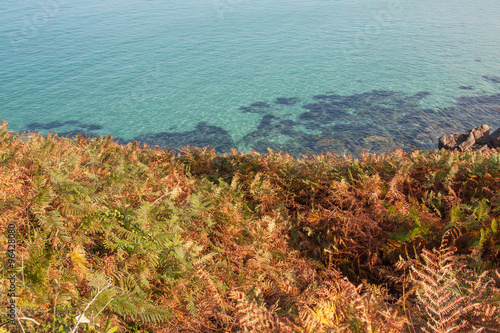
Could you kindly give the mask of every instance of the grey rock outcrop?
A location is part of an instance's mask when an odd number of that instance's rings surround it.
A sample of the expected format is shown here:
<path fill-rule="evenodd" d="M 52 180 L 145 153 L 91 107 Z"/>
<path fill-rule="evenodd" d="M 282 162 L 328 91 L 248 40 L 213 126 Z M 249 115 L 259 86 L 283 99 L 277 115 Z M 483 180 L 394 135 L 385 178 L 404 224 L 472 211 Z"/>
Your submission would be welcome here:
<path fill-rule="evenodd" d="M 470 130 L 465 133 L 456 133 L 445 135 L 439 138 L 438 148 L 442 149 L 463 151 L 472 150 L 483 150 L 491 148 L 500 148 L 500 128 L 498 129 L 490 135 L 490 129 L 488 125 L 481 125 L 476 128 Z"/>

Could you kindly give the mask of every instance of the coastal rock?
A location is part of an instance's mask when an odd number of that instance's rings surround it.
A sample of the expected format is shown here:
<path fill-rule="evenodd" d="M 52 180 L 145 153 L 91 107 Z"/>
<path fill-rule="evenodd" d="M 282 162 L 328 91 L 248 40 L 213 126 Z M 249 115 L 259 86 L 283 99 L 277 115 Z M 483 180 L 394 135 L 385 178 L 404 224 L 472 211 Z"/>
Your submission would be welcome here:
<path fill-rule="evenodd" d="M 489 136 L 488 145 L 492 148 L 500 148 L 500 128 L 499 128 Z"/>
<path fill-rule="evenodd" d="M 461 151 L 465 151 L 469 150 L 474 146 L 476 142 L 472 133 L 469 133 L 466 138 L 466 140 L 459 144 L 458 149 Z"/>
<path fill-rule="evenodd" d="M 455 133 L 451 134 L 445 135 L 439 138 L 438 147 L 438 149 L 442 149 L 453 150 L 458 149 L 459 144 L 460 144 L 466 140 L 467 138 L 465 134 L 458 133 Z"/>
<path fill-rule="evenodd" d="M 470 130 L 465 133 L 455 133 L 442 136 L 439 139 L 438 148 L 441 149 L 465 151 L 470 150 L 484 150 L 490 148 L 496 148 L 500 147 L 500 128 L 491 135 L 489 133 L 490 129 L 488 125 L 481 125 L 476 128 Z"/>
<path fill-rule="evenodd" d="M 471 134 L 473 137 L 475 142 L 479 144 L 486 144 L 488 140 L 489 134 L 490 129 L 488 125 L 483 124 L 478 127 L 467 132 L 467 134 Z"/>

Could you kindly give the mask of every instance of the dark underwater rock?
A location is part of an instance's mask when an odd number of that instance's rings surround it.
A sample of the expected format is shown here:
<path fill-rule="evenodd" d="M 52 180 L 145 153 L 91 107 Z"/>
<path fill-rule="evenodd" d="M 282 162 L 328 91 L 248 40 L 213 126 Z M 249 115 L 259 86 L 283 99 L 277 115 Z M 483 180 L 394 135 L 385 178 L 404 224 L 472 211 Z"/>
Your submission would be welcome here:
<path fill-rule="evenodd" d="M 316 154 L 321 153 L 327 153 L 342 154 L 348 152 L 344 141 L 330 136 L 321 134 L 314 137 L 315 141 L 314 140 L 314 145 L 311 149 L 312 152 Z"/>
<path fill-rule="evenodd" d="M 325 101 L 332 103 L 339 102 L 337 101 L 342 101 L 344 98 L 344 96 L 334 94 L 330 94 L 328 95 L 319 95 L 313 96 L 313 100 L 314 99 Z"/>
<path fill-rule="evenodd" d="M 56 121 L 52 121 L 54 122 L 44 123 L 31 123 L 27 125 L 27 129 L 30 130 L 42 130 L 40 129 L 49 130 L 59 127 L 63 126 L 66 124 L 64 122 Z"/>
<path fill-rule="evenodd" d="M 277 97 L 275 103 L 277 104 L 288 105 L 293 105 L 299 102 L 300 100 L 299 98 L 295 97 L 286 98 L 282 97 L 279 97 L 278 99 Z"/>
<path fill-rule="evenodd" d="M 272 120 L 276 118 L 275 116 L 269 114 L 265 114 L 267 115 L 264 115 L 257 129 L 261 132 L 267 131 L 271 129 L 272 121 Z"/>
<path fill-rule="evenodd" d="M 486 123 L 497 117 L 500 110 L 500 94 L 470 97 L 464 96 L 457 99 L 457 103 L 449 107 L 436 109 L 424 109 L 420 107 L 421 100 L 429 96 L 429 92 L 423 91 L 410 95 L 395 91 L 385 90 L 374 90 L 362 93 L 343 96 L 330 92 L 312 97 L 317 101 L 301 106 L 307 111 L 299 115 L 298 120 L 291 120 L 281 115 L 268 113 L 271 109 L 266 102 L 255 103 L 248 107 L 249 112 L 264 114 L 256 130 L 248 134 L 242 140 L 243 144 L 265 154 L 268 147 L 274 150 L 280 150 L 295 154 L 313 154 L 331 152 L 342 154 L 348 152 L 358 156 L 363 151 L 374 153 L 389 152 L 396 148 L 401 148 L 407 151 L 414 148 L 427 149 L 435 149 L 436 140 L 446 134 L 458 130 L 465 130 L 468 124 L 479 121 Z M 462 145 L 460 149 L 466 149 L 472 144 L 473 148 L 482 141 L 473 142 L 456 138 Z M 276 98 L 276 104 L 288 105 L 284 97 Z M 500 130 L 496 139 L 500 143 Z"/>
<path fill-rule="evenodd" d="M 500 107 L 500 94 L 497 94 L 493 95 L 487 95 L 471 97 L 465 96 L 457 98 L 458 103 L 462 105 L 483 105 L 492 104 L 497 106 Z"/>
<path fill-rule="evenodd" d="M 256 102 L 247 107 L 245 107 L 243 106 L 238 109 L 242 110 L 245 113 L 256 113 L 260 114 L 264 113 L 268 113 L 270 106 L 267 102 Z"/>
<path fill-rule="evenodd" d="M 294 121 L 287 119 L 285 119 L 280 121 L 280 126 L 284 126 L 291 127 L 298 125 L 299 124 Z"/>
<path fill-rule="evenodd" d="M 370 93 L 366 93 L 372 96 L 381 97 L 391 97 L 399 94 L 399 93 L 394 91 L 376 90 L 372 90 L 372 92 Z"/>
<path fill-rule="evenodd" d="M 195 129 L 192 131 L 178 132 L 165 132 L 149 134 L 145 134 L 137 137 L 131 141 L 137 141 L 145 143 L 151 146 L 155 146 L 157 145 L 163 148 L 179 149 L 186 146 L 204 147 L 209 146 L 214 148 L 219 153 L 223 153 L 230 152 L 230 148 L 235 146 L 233 140 L 227 131 L 219 127 L 206 124 L 205 122 L 199 122 Z"/>
<path fill-rule="evenodd" d="M 27 125 L 27 129 L 31 131 L 42 130 L 49 130 L 54 129 L 60 127 L 69 125 L 85 129 L 90 131 L 99 130 L 103 128 L 101 125 L 95 124 L 87 124 L 74 120 L 69 120 L 63 122 L 59 121 L 55 121 L 47 123 L 31 123 Z M 66 133 L 70 133 L 72 132 L 68 132 Z"/>
<path fill-rule="evenodd" d="M 471 86 L 459 86 L 458 88 L 462 90 L 472 90 L 475 89 Z"/>
<path fill-rule="evenodd" d="M 311 104 L 307 104 L 302 107 L 310 111 L 300 115 L 300 119 L 305 121 L 326 122 L 332 122 L 341 119 L 345 119 L 348 114 L 346 113 L 344 108 L 334 105 L 327 103 L 315 103 Z"/>
<path fill-rule="evenodd" d="M 485 75 L 481 77 L 487 80 L 496 84 L 499 84 L 500 82 L 500 76 Z"/>
<path fill-rule="evenodd" d="M 376 135 L 373 135 L 362 138 L 362 147 L 367 151 L 375 151 L 379 153 L 388 153 L 392 151 L 397 148 L 398 148 L 393 138 L 388 136 Z"/>
<path fill-rule="evenodd" d="M 86 124 L 81 124 L 77 126 L 91 131 L 97 130 L 101 130 L 103 127 L 100 125 L 94 124 L 84 125 Z"/>
<path fill-rule="evenodd" d="M 432 94 L 430 92 L 422 91 L 423 92 L 419 92 L 414 95 L 413 96 L 417 98 L 422 99 L 427 97 Z"/>
<path fill-rule="evenodd" d="M 269 104 L 266 102 L 256 102 L 252 104 L 251 103 L 251 107 L 256 108 L 269 108 Z"/>
<path fill-rule="evenodd" d="M 489 123 L 494 122 L 494 126 L 497 126 L 500 113 L 500 94 L 493 95 L 487 95 L 471 97 L 463 97 L 457 98 L 457 104 L 447 110 L 452 112 L 456 115 L 460 115 L 460 120 L 467 126 L 472 123 Z"/>

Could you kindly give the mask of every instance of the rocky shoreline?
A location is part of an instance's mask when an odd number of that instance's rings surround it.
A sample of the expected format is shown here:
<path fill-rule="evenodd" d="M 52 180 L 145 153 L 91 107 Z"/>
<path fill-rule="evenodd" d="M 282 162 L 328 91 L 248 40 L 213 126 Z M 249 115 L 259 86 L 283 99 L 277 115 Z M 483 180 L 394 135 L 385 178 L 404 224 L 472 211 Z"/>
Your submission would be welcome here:
<path fill-rule="evenodd" d="M 483 124 L 464 133 L 454 133 L 442 136 L 439 138 L 438 149 L 445 149 L 455 151 L 469 151 L 467 150 L 481 151 L 493 148 L 500 148 L 500 128 L 490 134 L 490 126 Z"/>

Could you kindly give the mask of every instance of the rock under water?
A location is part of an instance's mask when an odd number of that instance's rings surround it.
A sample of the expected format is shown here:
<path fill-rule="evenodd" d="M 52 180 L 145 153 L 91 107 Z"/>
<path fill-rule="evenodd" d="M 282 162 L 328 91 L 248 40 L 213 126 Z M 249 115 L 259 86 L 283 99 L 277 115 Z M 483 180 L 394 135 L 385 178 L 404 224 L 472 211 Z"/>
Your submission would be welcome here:
<path fill-rule="evenodd" d="M 204 122 L 199 122 L 194 130 L 181 132 L 166 132 L 146 134 L 136 137 L 133 141 L 145 143 L 151 146 L 157 146 L 165 148 L 179 149 L 186 146 L 204 147 L 209 146 L 214 148 L 217 153 L 225 153 L 230 152 L 230 149 L 235 147 L 234 142 L 227 131 L 219 127 L 208 124 Z"/>
<path fill-rule="evenodd" d="M 424 91 L 411 94 L 386 90 L 374 90 L 350 95 L 340 95 L 333 92 L 312 96 L 300 106 L 298 97 L 277 97 L 273 106 L 263 100 L 239 108 L 244 113 L 252 113 L 259 116 L 256 130 L 249 130 L 236 143 L 229 132 L 216 124 L 198 123 L 194 130 L 179 132 L 144 133 L 128 141 L 121 140 L 121 143 L 136 141 L 165 148 L 179 149 L 188 145 L 202 147 L 211 146 L 219 153 L 230 152 L 230 148 L 251 149 L 264 154 L 269 148 L 288 152 L 295 155 L 324 153 L 329 152 L 339 154 L 348 153 L 357 157 L 364 151 L 372 153 L 388 153 L 398 148 L 408 151 L 414 148 L 423 149 L 435 149 L 438 139 L 450 133 L 460 132 L 460 135 L 451 135 L 438 144 L 440 148 L 464 150 L 479 144 L 476 136 L 473 143 L 467 130 L 473 124 L 488 123 L 494 126 L 500 126 L 500 94 L 472 96 L 463 96 L 456 99 L 456 103 L 447 107 L 432 109 L 421 107 L 422 101 L 431 94 Z M 84 130 L 97 130 L 101 128 L 98 124 L 85 124 L 75 121 L 29 124 L 32 129 L 51 129 L 64 126 L 72 126 L 77 129 L 72 133 L 78 133 Z M 482 145 L 494 146 L 499 134 L 490 134 L 490 141 Z"/>

